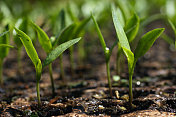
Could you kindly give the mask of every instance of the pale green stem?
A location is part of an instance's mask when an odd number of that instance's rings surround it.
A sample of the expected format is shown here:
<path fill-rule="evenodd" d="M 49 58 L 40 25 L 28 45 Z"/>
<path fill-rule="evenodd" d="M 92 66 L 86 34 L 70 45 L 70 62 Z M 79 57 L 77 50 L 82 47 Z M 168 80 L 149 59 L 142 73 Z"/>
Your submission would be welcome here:
<path fill-rule="evenodd" d="M 3 85 L 3 60 L 4 59 L 0 58 L 0 84 Z"/>
<path fill-rule="evenodd" d="M 130 107 L 133 107 L 132 100 L 133 102 L 133 98 L 132 85 L 132 79 L 134 71 L 135 66 L 137 61 L 137 59 L 135 59 L 132 67 L 131 71 L 129 71 L 129 99 Z"/>
<path fill-rule="evenodd" d="M 109 62 L 110 61 L 106 62 L 106 66 L 107 74 L 108 82 L 110 95 L 112 98 L 112 89 L 111 82 L 110 69 Z"/>
<path fill-rule="evenodd" d="M 55 93 L 55 89 L 53 77 L 52 70 L 52 63 L 50 63 L 49 66 L 49 71 L 51 83 L 52 89 L 52 94 L 54 97 Z"/>
<path fill-rule="evenodd" d="M 38 103 L 39 107 L 41 105 L 40 94 L 40 90 L 39 81 L 37 81 L 36 84 L 37 95 Z"/>
<path fill-rule="evenodd" d="M 132 87 L 132 78 L 133 74 L 130 74 L 129 77 L 129 98 L 130 106 L 132 107 L 133 96 Z"/>
<path fill-rule="evenodd" d="M 40 94 L 40 88 L 39 83 L 41 76 L 41 71 L 36 70 L 36 89 L 37 93 L 38 105 L 40 106 L 41 105 Z"/>

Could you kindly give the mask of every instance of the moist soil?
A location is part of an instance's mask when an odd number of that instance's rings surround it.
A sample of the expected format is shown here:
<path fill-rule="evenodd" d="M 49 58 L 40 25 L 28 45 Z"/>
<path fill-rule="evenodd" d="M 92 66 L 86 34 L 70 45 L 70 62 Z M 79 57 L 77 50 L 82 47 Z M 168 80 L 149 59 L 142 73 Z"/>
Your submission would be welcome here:
<path fill-rule="evenodd" d="M 17 71 L 16 50 L 12 50 L 4 63 L 3 76 L 4 74 L 4 85 L 0 87 L 0 115 L 3 117 L 35 117 L 66 116 L 70 117 L 105 116 L 110 116 L 133 117 L 139 116 L 144 117 L 149 116 L 153 117 L 160 116 L 158 117 L 175 116 L 176 110 L 176 58 L 176 52 L 165 42 L 161 39 L 158 39 L 150 51 L 142 58 L 138 61 L 133 79 L 133 94 L 134 98 L 133 101 L 134 107 L 130 109 L 128 101 L 129 100 L 128 93 L 128 72 L 126 63 L 123 71 L 121 75 L 121 81 L 112 79 L 113 91 L 113 96 L 110 98 L 106 75 L 106 67 L 102 51 L 100 46 L 90 44 L 92 48 L 96 47 L 95 51 L 89 50 L 91 51 L 82 65 L 78 62 L 75 56 L 75 66 L 74 73 L 70 73 L 69 63 L 68 59 L 69 55 L 67 51 L 65 52 L 63 60 L 64 60 L 64 65 L 65 75 L 64 79 L 60 77 L 59 60 L 56 60 L 53 64 L 53 74 L 56 91 L 56 93 L 53 97 L 50 82 L 48 68 L 45 68 L 42 75 L 40 86 L 42 104 L 39 106 L 37 102 L 35 84 L 36 83 L 34 66 L 24 51 L 22 53 L 22 68 L 20 73 Z M 111 72 L 112 78 L 115 74 L 115 59 L 117 47 L 115 48 L 111 59 Z M 42 60 L 46 55 L 39 48 L 38 52 Z M 75 53 L 76 57 L 77 53 Z"/>

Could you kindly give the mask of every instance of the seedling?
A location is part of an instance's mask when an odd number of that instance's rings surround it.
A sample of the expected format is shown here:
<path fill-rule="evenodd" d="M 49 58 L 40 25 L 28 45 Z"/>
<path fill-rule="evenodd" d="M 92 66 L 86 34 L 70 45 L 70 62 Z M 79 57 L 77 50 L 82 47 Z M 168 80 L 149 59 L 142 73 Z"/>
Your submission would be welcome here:
<path fill-rule="evenodd" d="M 138 16 L 134 13 L 131 17 L 131 18 L 128 19 L 126 23 L 127 24 L 123 24 L 122 26 L 124 25 L 124 30 L 128 39 L 129 43 L 131 44 L 135 38 L 138 32 L 140 21 Z M 116 60 L 117 58 L 116 63 L 116 71 L 117 75 L 120 75 L 122 66 L 123 66 L 122 49 L 119 43 L 118 46 L 117 56 Z M 118 18 L 121 20 L 119 21 L 124 23 L 125 21 L 121 21 L 124 19 L 120 18 L 122 19 Z M 121 16 L 119 15 L 121 14 L 117 12 L 119 16 Z M 119 12 L 120 12 L 119 10 L 121 9 L 118 9 Z"/>
<path fill-rule="evenodd" d="M 96 30 L 98 34 L 100 42 L 104 52 L 106 64 L 106 69 L 108 81 L 109 89 L 111 98 L 112 96 L 112 89 L 111 82 L 110 67 L 109 63 L 110 61 L 110 57 L 112 53 L 113 48 L 116 46 L 118 40 L 116 41 L 110 49 L 107 47 L 103 36 L 98 25 L 98 24 L 95 19 L 93 15 L 92 14 L 92 19 L 96 28 Z"/>
<path fill-rule="evenodd" d="M 161 35 L 164 30 L 164 28 L 161 28 L 155 29 L 147 33 L 140 39 L 136 48 L 133 54 L 133 52 L 132 52 L 129 44 L 129 40 L 128 40 L 123 28 L 117 15 L 116 10 L 114 6 L 112 6 L 112 16 L 114 24 L 118 39 L 124 53 L 127 58 L 128 64 L 129 80 L 129 95 L 130 99 L 129 100 L 130 106 L 133 107 L 132 102 L 133 98 L 132 87 L 132 79 L 134 71 L 135 66 L 138 59 L 144 55 L 151 47 L 157 38 Z"/>
<path fill-rule="evenodd" d="M 81 38 L 84 34 L 83 28 L 84 30 L 84 28 L 88 23 L 91 18 L 92 17 L 89 17 L 81 21 L 77 18 L 79 17 L 75 15 L 77 13 L 73 13 L 71 8 L 70 5 L 69 3 L 67 9 L 70 17 L 72 21 L 76 24 L 74 30 L 72 34 L 72 38 L 78 37 L 81 36 Z M 83 44 L 84 46 L 84 40 L 81 40 L 78 44 L 79 61 L 81 64 L 81 62 L 84 58 L 85 54 Z M 72 47 L 69 49 L 70 53 L 70 61 L 71 73 L 74 74 L 74 59 L 73 52 L 74 48 Z"/>
<path fill-rule="evenodd" d="M 43 63 L 43 65 L 41 62 L 31 40 L 30 37 L 25 34 L 25 33 L 18 29 L 14 28 L 16 31 L 20 39 L 23 44 L 28 55 L 33 63 L 35 67 L 36 73 L 36 87 L 38 102 L 39 105 L 41 105 L 40 95 L 39 82 L 41 78 L 41 75 L 43 68 L 50 64 L 61 54 L 67 49 L 71 46 L 78 42 L 81 38 L 74 39 L 66 42 L 49 51 L 47 50 L 48 54 L 46 58 Z M 43 48 L 47 49 L 46 44 L 47 43 L 43 44 L 44 45 L 45 45 L 45 47 Z M 45 35 L 39 35 L 42 37 Z"/>
<path fill-rule="evenodd" d="M 23 44 L 22 43 L 17 35 L 14 36 L 14 41 L 17 47 L 17 56 L 18 70 L 19 76 L 22 72 L 20 71 L 22 71 L 21 58 L 21 52 Z M 26 33 L 28 32 L 28 21 L 27 17 L 25 17 L 23 18 L 18 20 L 16 24 L 19 29 Z"/>
<path fill-rule="evenodd" d="M 8 46 L 9 42 L 9 35 L 7 33 L 10 31 L 6 31 L 0 34 L 0 83 L 2 86 L 3 82 L 3 72 L 2 74 L 3 68 L 3 64 L 4 58 L 8 55 L 9 51 L 9 47 L 11 46 Z"/>

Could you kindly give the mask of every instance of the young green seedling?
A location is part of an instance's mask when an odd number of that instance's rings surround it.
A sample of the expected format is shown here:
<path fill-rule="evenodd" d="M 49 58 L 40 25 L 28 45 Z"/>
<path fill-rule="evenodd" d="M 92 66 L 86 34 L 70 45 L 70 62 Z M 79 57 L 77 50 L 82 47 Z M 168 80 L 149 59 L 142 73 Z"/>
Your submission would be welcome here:
<path fill-rule="evenodd" d="M 123 28 L 121 25 L 120 21 L 116 13 L 116 10 L 114 6 L 112 6 L 112 15 L 114 24 L 118 39 L 124 53 L 127 58 L 128 64 L 129 80 L 129 96 L 130 98 L 129 103 L 130 101 L 130 106 L 133 107 L 132 104 L 133 97 L 132 88 L 132 79 L 134 71 L 135 66 L 138 59 L 144 55 L 151 47 L 157 38 L 161 35 L 164 30 L 165 29 L 161 28 L 155 29 L 145 34 L 139 41 L 134 53 L 132 52 L 129 44 L 129 40 L 128 40 Z"/>
<path fill-rule="evenodd" d="M 77 14 L 72 12 L 74 11 L 72 11 L 69 3 L 67 8 L 68 12 L 68 13 L 72 21 L 75 22 L 76 25 L 73 32 L 72 37 L 73 38 L 81 36 L 82 37 L 84 33 L 83 33 L 84 31 L 83 30 L 86 25 L 87 25 L 91 18 L 92 17 L 89 17 L 81 21 L 77 18 L 79 17 L 74 14 Z M 82 61 L 85 55 L 84 48 L 83 49 L 84 41 L 85 40 L 81 40 L 78 44 L 78 51 L 80 61 L 79 61 L 81 64 L 80 60 L 81 62 Z M 72 47 L 69 49 L 70 53 L 70 61 L 71 73 L 74 74 L 74 59 L 73 52 L 74 48 Z"/>
<path fill-rule="evenodd" d="M 75 24 L 72 24 L 68 26 L 61 30 L 57 36 L 56 37 L 54 42 L 53 43 L 53 47 L 56 47 L 54 46 L 59 45 L 65 42 L 70 40 L 72 38 L 72 34 L 75 27 Z M 61 77 L 64 82 L 65 82 L 65 80 L 64 75 L 65 77 L 64 72 L 63 63 L 62 56 L 63 56 L 61 53 L 60 58 L 60 63 Z"/>
<path fill-rule="evenodd" d="M 106 46 L 106 44 L 104 40 L 104 38 L 101 32 L 97 22 L 96 21 L 93 15 L 92 14 L 92 19 L 96 28 L 99 38 L 100 42 L 104 52 L 106 64 L 106 69 L 108 81 L 109 89 L 111 98 L 112 96 L 112 88 L 111 83 L 110 68 L 109 64 L 110 60 L 110 57 L 112 53 L 113 48 L 114 48 L 117 43 L 118 40 L 116 40 L 116 41 L 110 49 Z"/>
<path fill-rule="evenodd" d="M 9 51 L 9 49 L 10 45 L 8 48 L 9 40 L 9 35 L 7 33 L 10 31 L 6 31 L 0 34 L 0 83 L 2 86 L 3 82 L 3 73 L 2 75 L 3 68 L 3 64 L 4 58 L 8 55 Z"/>
<path fill-rule="evenodd" d="M 42 47 L 47 54 L 48 55 L 53 48 L 50 40 L 46 33 L 38 26 L 31 21 L 31 24 L 34 29 L 37 33 L 39 42 Z M 51 83 L 52 89 L 52 93 L 54 97 L 55 94 L 55 89 L 53 77 L 52 73 L 53 75 L 52 70 L 52 64 L 53 63 L 49 64 L 49 71 Z"/>
<path fill-rule="evenodd" d="M 78 42 L 81 38 L 74 39 L 66 42 L 58 46 L 49 52 L 48 53 L 47 57 L 46 58 L 43 63 L 43 65 L 41 62 L 31 40 L 25 33 L 18 29 L 14 28 L 16 31 L 20 39 L 23 44 L 28 55 L 33 63 L 35 67 L 36 73 L 36 87 L 38 102 L 39 105 L 41 105 L 40 95 L 39 82 L 41 78 L 42 69 L 53 62 L 55 59 L 67 49 L 71 46 Z"/>
<path fill-rule="evenodd" d="M 18 73 L 21 74 L 22 72 L 21 56 L 21 52 L 23 44 L 22 43 L 17 35 L 15 35 L 13 40 L 14 40 L 15 43 L 17 47 L 17 57 L 18 69 Z M 26 33 L 28 32 L 28 18 L 26 17 L 23 18 L 18 20 L 16 26 L 17 24 L 17 27 L 21 30 Z"/>
<path fill-rule="evenodd" d="M 130 44 L 133 40 L 134 40 L 138 32 L 140 21 L 138 16 L 134 13 L 131 17 L 132 18 L 128 19 L 124 27 L 124 30 L 126 34 L 127 38 Z M 122 53 L 122 49 L 119 43 L 118 46 L 117 56 L 116 60 L 117 58 L 116 63 L 116 72 L 119 76 L 121 72 L 121 68 L 123 65 L 123 61 L 122 56 L 123 58 Z M 121 60 L 122 58 L 122 62 Z"/>

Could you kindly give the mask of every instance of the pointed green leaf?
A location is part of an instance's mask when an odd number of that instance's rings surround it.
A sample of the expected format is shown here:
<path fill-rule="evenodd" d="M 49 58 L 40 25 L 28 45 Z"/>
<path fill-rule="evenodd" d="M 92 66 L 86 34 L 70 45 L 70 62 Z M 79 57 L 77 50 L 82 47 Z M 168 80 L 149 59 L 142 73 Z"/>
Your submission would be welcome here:
<path fill-rule="evenodd" d="M 119 41 L 120 45 L 125 48 L 129 50 L 131 50 L 129 44 L 128 40 L 122 26 L 116 12 L 116 10 L 114 6 L 112 6 L 112 13 L 113 21 L 115 28 Z"/>
<path fill-rule="evenodd" d="M 127 22 L 124 29 L 126 33 L 127 37 L 130 43 L 131 42 L 135 39 L 135 38 L 138 32 L 139 28 L 140 21 L 138 16 L 134 13 L 134 14 Z"/>
<path fill-rule="evenodd" d="M 174 32 L 175 36 L 176 39 L 176 29 L 174 25 L 171 20 L 168 19 L 168 21 L 170 25 Z"/>
<path fill-rule="evenodd" d="M 46 58 L 43 63 L 43 67 L 44 67 L 51 63 L 61 54 L 67 49 L 79 41 L 81 38 L 76 38 L 78 39 L 74 39 L 66 42 L 58 46 L 50 52 Z"/>
<path fill-rule="evenodd" d="M 28 29 L 28 20 L 25 16 L 23 19 L 19 19 L 16 24 L 18 29 L 19 29 L 25 33 L 27 33 Z M 23 44 L 22 43 L 18 36 L 16 34 L 14 37 L 14 41 L 18 48 L 21 48 Z"/>
<path fill-rule="evenodd" d="M 56 20 L 54 24 L 55 24 L 54 27 L 54 34 L 58 34 L 61 30 L 65 28 L 66 24 L 65 19 L 65 13 L 64 9 L 61 9 L 61 10 L 58 15 L 57 14 Z"/>
<path fill-rule="evenodd" d="M 1 32 L 0 37 L 1 37 L 8 33 L 10 31 L 6 31 L 2 33 Z"/>
<path fill-rule="evenodd" d="M 117 15 L 118 17 L 119 15 L 119 20 L 123 28 L 125 25 L 125 23 L 123 15 L 121 10 L 119 9 L 121 8 L 117 8 L 117 13 L 116 11 Z"/>
<path fill-rule="evenodd" d="M 14 28 L 18 35 L 20 39 L 23 44 L 28 55 L 32 61 L 35 67 L 36 68 L 39 61 L 39 58 L 37 53 L 30 38 L 23 32 L 20 30 L 14 27 Z"/>
<path fill-rule="evenodd" d="M 139 41 L 134 53 L 136 59 L 137 59 L 145 54 L 151 47 L 157 38 L 161 35 L 164 30 L 164 28 L 157 28 L 159 29 L 155 29 L 145 34 Z"/>
<path fill-rule="evenodd" d="M 39 82 L 41 78 L 42 66 L 41 60 L 39 59 L 37 64 L 36 67 L 36 73 L 37 77 L 35 78 L 37 78 L 37 82 Z"/>
<path fill-rule="evenodd" d="M 54 46 L 59 45 L 65 42 L 70 40 L 74 29 L 76 25 L 74 24 L 72 24 L 66 27 L 62 30 L 61 31 L 56 37 L 56 39 L 54 43 L 53 42 L 53 47 L 56 47 Z"/>
<path fill-rule="evenodd" d="M 106 53 L 106 44 L 104 40 L 104 38 L 101 32 L 97 22 L 96 21 L 92 13 L 91 17 L 92 15 L 92 19 L 96 28 L 99 38 L 101 45 L 104 51 L 104 53 Z M 106 55 L 107 54 L 105 54 L 105 55 Z"/>
<path fill-rule="evenodd" d="M 72 38 L 77 38 L 83 30 L 86 25 L 87 25 L 91 18 L 92 17 L 89 17 L 87 18 L 82 21 L 78 22 L 74 33 L 74 37 Z"/>
<path fill-rule="evenodd" d="M 124 47 L 122 47 L 123 50 L 127 58 L 128 64 L 129 73 L 133 70 L 134 58 L 134 54 L 131 52 L 132 51 Z"/>
<path fill-rule="evenodd" d="M 16 48 L 14 46 L 6 44 L 0 44 L 0 47 L 11 48 Z"/>
<path fill-rule="evenodd" d="M 37 32 L 39 42 L 42 47 L 47 54 L 52 50 L 52 45 L 48 36 L 47 35 L 39 26 L 35 24 L 31 21 L 31 24 L 33 27 Z"/>
<path fill-rule="evenodd" d="M 131 14 L 131 12 L 129 12 L 133 9 L 130 9 L 130 7 L 129 0 L 117 0 L 117 3 L 123 14 L 126 21 L 130 18 Z"/>

